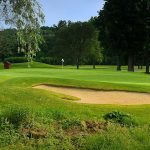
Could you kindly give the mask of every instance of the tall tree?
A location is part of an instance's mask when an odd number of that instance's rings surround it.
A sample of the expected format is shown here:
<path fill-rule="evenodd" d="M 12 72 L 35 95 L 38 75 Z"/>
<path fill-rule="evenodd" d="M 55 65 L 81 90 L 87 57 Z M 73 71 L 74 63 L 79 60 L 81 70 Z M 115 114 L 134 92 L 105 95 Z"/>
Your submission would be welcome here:
<path fill-rule="evenodd" d="M 41 45 L 40 43 L 40 49 L 42 50 L 37 53 L 37 57 L 49 57 L 47 56 L 53 57 L 55 55 L 55 51 L 53 50 L 55 42 L 55 32 L 56 32 L 54 27 L 47 27 L 43 26 L 42 28 L 41 26 L 41 31 L 44 41 Z"/>
<path fill-rule="evenodd" d="M 93 49 L 93 43 L 95 47 L 95 43 L 92 41 L 95 41 L 95 37 L 97 37 L 97 33 L 96 30 L 92 24 L 87 22 L 77 22 L 73 23 L 69 23 L 68 26 L 65 26 L 60 29 L 56 34 L 56 49 L 60 51 L 62 51 L 62 57 L 66 56 L 73 59 L 76 64 L 78 70 L 80 65 L 81 60 L 84 56 L 85 55 L 92 49 Z"/>
<path fill-rule="evenodd" d="M 39 51 L 39 44 L 42 40 L 42 38 L 40 34 L 40 28 L 41 22 L 42 24 L 44 20 L 44 16 L 41 10 L 41 8 L 37 0 L 0 0 L 0 8 L 1 6 L 0 13 L 2 14 L 1 17 L 5 22 L 5 23 L 13 26 L 17 28 L 18 34 L 17 32 L 18 37 L 19 47 L 18 51 L 23 52 L 24 52 L 29 62 L 32 61 L 33 56 L 35 56 L 37 51 Z"/>
<path fill-rule="evenodd" d="M 16 30 L 14 29 L 8 29 L 0 31 L 0 57 L 3 62 L 5 58 L 6 57 L 7 57 L 11 55 L 12 55 L 17 52 L 17 39 Z"/>
<path fill-rule="evenodd" d="M 105 4 L 103 9 L 104 10 L 100 11 L 98 19 L 100 32 L 100 38 L 104 46 L 111 51 L 113 51 L 116 56 L 117 54 L 119 59 L 121 55 L 127 54 L 128 56 L 128 71 L 134 71 L 134 59 L 136 54 L 143 49 L 145 39 L 146 38 L 140 35 L 144 35 L 144 33 L 143 16 L 141 15 L 143 11 L 143 3 L 147 1 L 147 2 L 150 0 L 121 0 L 123 1 L 117 0 L 105 0 Z"/>
<path fill-rule="evenodd" d="M 142 11 L 141 15 L 143 19 L 142 21 L 144 28 L 144 32 L 143 36 L 145 37 L 144 44 L 144 56 L 146 57 L 144 57 L 146 61 L 146 73 L 149 74 L 150 72 L 150 66 L 149 68 L 150 64 L 150 0 L 145 0 L 145 2 L 144 0 L 142 4 L 141 8 L 142 6 Z"/>
<path fill-rule="evenodd" d="M 100 64 L 102 62 L 103 58 L 103 53 L 102 55 L 103 51 L 103 50 L 101 46 L 100 47 L 100 42 L 98 40 L 98 31 L 97 33 L 97 37 L 96 35 L 94 36 L 92 41 L 90 42 L 92 42 L 91 47 L 89 50 L 88 52 L 87 50 L 87 56 L 85 55 L 86 56 L 85 59 L 87 59 L 90 63 L 91 64 L 93 65 L 93 69 L 97 68 L 96 67 L 96 64 Z"/>
<path fill-rule="evenodd" d="M 63 20 L 60 20 L 57 25 L 53 25 L 53 29 L 54 27 L 56 31 L 62 28 L 67 26 L 67 21 Z"/>

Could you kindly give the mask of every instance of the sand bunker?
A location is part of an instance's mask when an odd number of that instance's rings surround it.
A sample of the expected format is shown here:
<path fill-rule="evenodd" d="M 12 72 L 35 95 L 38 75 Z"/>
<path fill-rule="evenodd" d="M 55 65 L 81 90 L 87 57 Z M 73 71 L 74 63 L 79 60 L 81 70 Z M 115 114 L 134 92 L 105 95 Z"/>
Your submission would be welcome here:
<path fill-rule="evenodd" d="M 33 88 L 42 89 L 43 89 L 55 92 L 80 98 L 82 100 L 78 101 L 75 102 L 79 103 L 97 104 L 110 104 L 127 105 L 135 105 L 150 104 L 150 94 L 145 93 L 141 93 L 117 91 L 100 91 L 85 89 L 81 89 L 65 87 L 58 87 L 46 85 L 40 85 Z"/>

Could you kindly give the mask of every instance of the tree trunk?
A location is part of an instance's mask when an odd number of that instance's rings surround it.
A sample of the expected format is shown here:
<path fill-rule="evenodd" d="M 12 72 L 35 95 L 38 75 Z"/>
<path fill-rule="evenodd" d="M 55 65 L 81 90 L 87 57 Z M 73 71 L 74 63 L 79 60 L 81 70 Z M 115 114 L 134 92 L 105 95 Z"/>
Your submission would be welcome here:
<path fill-rule="evenodd" d="M 147 64 L 146 67 L 146 74 L 149 74 L 150 73 L 149 70 L 149 64 Z"/>
<path fill-rule="evenodd" d="M 31 63 L 32 62 L 28 61 L 28 68 L 31 68 Z"/>
<path fill-rule="evenodd" d="M 140 65 L 138 65 L 138 69 L 140 69 Z"/>
<path fill-rule="evenodd" d="M 78 70 L 79 68 L 79 58 L 77 58 L 77 64 L 76 65 Z"/>
<path fill-rule="evenodd" d="M 140 69 L 143 69 L 143 65 L 141 65 Z"/>
<path fill-rule="evenodd" d="M 149 74 L 150 73 L 149 69 L 150 63 L 149 59 L 147 57 L 146 64 L 146 74 Z"/>
<path fill-rule="evenodd" d="M 134 72 L 134 55 L 133 54 L 129 54 L 128 59 L 128 71 L 130 72 Z"/>
<path fill-rule="evenodd" d="M 96 69 L 95 62 L 94 60 L 93 63 L 93 69 Z"/>
<path fill-rule="evenodd" d="M 117 71 L 121 71 L 121 65 L 117 65 Z"/>
<path fill-rule="evenodd" d="M 117 59 L 117 71 L 121 71 L 121 63 L 120 56 L 118 56 Z"/>
<path fill-rule="evenodd" d="M 93 69 L 96 69 L 95 65 L 93 65 Z"/>

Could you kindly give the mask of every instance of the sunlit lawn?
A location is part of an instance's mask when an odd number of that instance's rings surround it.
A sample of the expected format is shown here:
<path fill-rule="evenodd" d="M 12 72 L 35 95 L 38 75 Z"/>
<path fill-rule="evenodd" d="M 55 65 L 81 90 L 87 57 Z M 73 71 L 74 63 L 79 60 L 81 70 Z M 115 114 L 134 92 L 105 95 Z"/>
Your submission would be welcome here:
<path fill-rule="evenodd" d="M 61 95 L 47 91 L 35 89 L 32 88 L 32 86 L 40 84 L 49 84 L 65 86 L 71 86 L 75 87 L 96 89 L 103 90 L 121 90 L 141 92 L 150 92 L 150 76 L 145 74 L 143 70 L 138 71 L 133 73 L 129 73 L 126 71 L 126 67 L 124 67 L 123 71 L 119 72 L 115 71 L 115 66 L 97 66 L 97 69 L 93 70 L 91 66 L 81 66 L 81 70 L 76 70 L 75 66 L 65 66 L 63 70 L 60 66 L 51 66 L 44 64 L 34 63 L 31 68 L 27 68 L 27 64 L 17 64 L 13 65 L 11 69 L 5 71 L 1 63 L 0 76 L 0 113 L 2 113 L 13 108 L 18 109 L 22 108 L 24 109 L 28 109 L 35 118 L 36 122 L 42 122 L 39 124 L 44 124 L 44 128 L 51 119 L 53 119 L 57 117 L 61 119 L 63 118 L 67 119 L 84 120 L 103 120 L 103 115 L 109 112 L 116 110 L 127 113 L 129 113 L 134 116 L 140 125 L 150 124 L 150 105 L 132 106 L 106 105 L 98 105 L 78 104 L 72 101 L 68 101 L 61 98 Z M 92 142 L 96 142 L 100 137 L 92 136 L 87 143 L 88 144 Z M 7 141 L 6 137 L 3 139 Z M 118 137 L 114 134 L 115 138 Z M 112 136 L 111 134 L 109 133 L 110 137 Z M 106 136 L 104 134 L 103 138 Z M 114 146 L 112 143 L 112 147 Z M 18 142 L 21 143 L 21 141 Z"/>

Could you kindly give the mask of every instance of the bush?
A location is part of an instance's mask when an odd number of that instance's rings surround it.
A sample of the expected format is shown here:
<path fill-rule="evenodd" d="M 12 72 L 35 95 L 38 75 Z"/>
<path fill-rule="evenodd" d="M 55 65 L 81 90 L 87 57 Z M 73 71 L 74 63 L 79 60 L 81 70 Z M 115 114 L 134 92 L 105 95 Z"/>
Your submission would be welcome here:
<path fill-rule="evenodd" d="M 39 60 L 40 62 L 53 65 L 57 65 L 61 63 L 62 62 L 58 62 L 58 60 L 56 58 L 52 57 L 41 57 Z"/>
<path fill-rule="evenodd" d="M 54 111 L 52 114 L 52 118 L 55 120 L 59 121 L 65 119 L 66 119 L 66 117 L 65 112 L 58 111 Z"/>
<path fill-rule="evenodd" d="M 134 118 L 129 114 L 117 111 L 113 111 L 113 112 L 108 113 L 103 116 L 103 118 L 107 121 L 109 121 L 115 123 L 120 123 L 118 124 L 123 125 L 132 126 L 137 125 L 137 124 Z"/>
<path fill-rule="evenodd" d="M 7 122 L 3 122 L 1 125 L 0 130 L 0 149 L 6 146 L 14 144 L 15 142 L 19 140 L 19 135 L 13 127 L 14 126 L 10 124 L 6 121 Z"/>
<path fill-rule="evenodd" d="M 80 121 L 77 119 L 68 119 L 64 120 L 60 123 L 62 123 L 62 128 L 65 129 L 66 129 L 77 126 L 81 127 L 82 125 L 81 126 L 81 121 Z"/>
<path fill-rule="evenodd" d="M 6 121 L 10 124 L 14 125 L 14 127 L 17 127 L 26 121 L 29 114 L 28 110 L 22 109 L 18 109 L 14 108 L 16 109 L 11 109 L 5 112 L 0 115 L 0 125 L 2 125 L 4 121 L 5 123 Z"/>
<path fill-rule="evenodd" d="M 27 59 L 24 57 L 8 57 L 10 58 L 6 58 L 5 61 L 7 61 L 11 63 L 22 63 L 27 62 Z"/>

